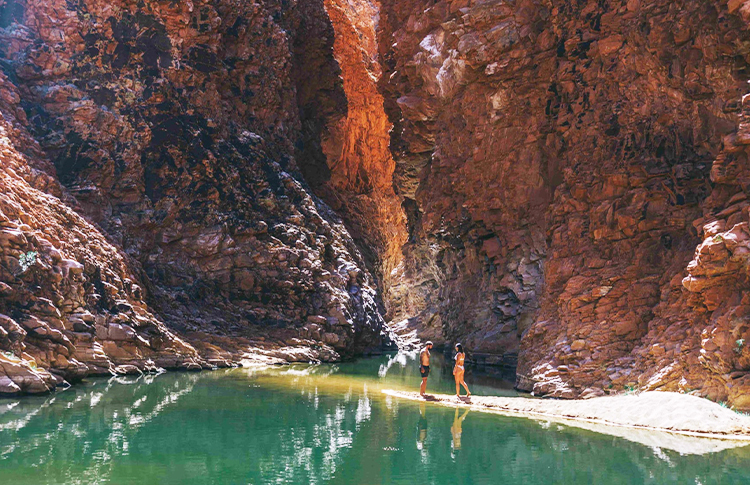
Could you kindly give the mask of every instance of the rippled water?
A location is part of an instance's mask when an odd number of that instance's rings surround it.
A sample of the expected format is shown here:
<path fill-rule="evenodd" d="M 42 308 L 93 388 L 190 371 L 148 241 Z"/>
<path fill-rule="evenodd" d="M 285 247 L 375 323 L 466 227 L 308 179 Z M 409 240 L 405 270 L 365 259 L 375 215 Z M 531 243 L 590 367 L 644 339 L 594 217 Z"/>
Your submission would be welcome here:
<path fill-rule="evenodd" d="M 469 412 L 389 398 L 380 393 L 381 388 L 415 389 L 420 381 L 414 358 L 401 355 L 364 359 L 350 364 L 311 366 L 301 365 L 261 370 L 240 369 L 192 374 L 176 373 L 125 379 L 93 380 L 52 396 L 0 401 L 0 484 L 244 484 L 337 484 L 358 485 L 393 484 L 719 484 L 750 483 L 750 449 L 746 447 L 701 455 L 686 455 L 614 437 L 543 422 Z M 467 379 L 474 393 L 512 395 L 509 384 L 471 374 Z M 434 365 L 429 390 L 452 392 L 450 369 Z"/>

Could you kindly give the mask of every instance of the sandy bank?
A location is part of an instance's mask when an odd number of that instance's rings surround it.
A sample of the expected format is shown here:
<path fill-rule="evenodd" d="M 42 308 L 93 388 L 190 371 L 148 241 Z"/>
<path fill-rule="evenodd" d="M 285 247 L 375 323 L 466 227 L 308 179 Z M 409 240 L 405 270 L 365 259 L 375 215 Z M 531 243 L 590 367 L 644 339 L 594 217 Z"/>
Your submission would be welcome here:
<path fill-rule="evenodd" d="M 665 392 L 647 392 L 639 394 L 601 397 L 585 400 L 556 400 L 515 397 L 473 396 L 459 400 L 453 395 L 436 394 L 428 395 L 427 401 L 440 405 L 456 407 L 469 407 L 477 411 L 556 422 L 601 433 L 617 436 L 651 446 L 673 449 L 682 453 L 699 454 L 740 446 L 750 445 L 750 418 L 702 398 L 684 394 Z M 423 400 L 418 393 L 389 390 L 382 390 L 385 394 L 399 398 L 419 401 Z"/>

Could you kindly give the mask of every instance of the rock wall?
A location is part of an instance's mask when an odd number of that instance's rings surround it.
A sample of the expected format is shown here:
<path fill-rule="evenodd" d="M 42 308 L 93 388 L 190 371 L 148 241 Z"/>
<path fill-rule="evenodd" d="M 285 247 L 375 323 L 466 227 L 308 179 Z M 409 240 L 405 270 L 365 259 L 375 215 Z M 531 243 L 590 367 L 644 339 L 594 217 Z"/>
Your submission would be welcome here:
<path fill-rule="evenodd" d="M 294 160 L 304 139 L 299 90 L 303 39 L 314 33 L 304 27 L 310 11 L 327 23 L 323 2 L 240 2 L 235 0 L 176 2 L 6 0 L 0 3 L 0 64 L 5 74 L 2 80 L 3 145 L 2 200 L 3 225 L 0 311 L 6 336 L 0 335 L 0 349 L 8 352 L 0 366 L 0 392 L 37 391 L 7 367 L 13 361 L 69 379 L 93 372 L 134 372 L 154 366 L 187 367 L 227 364 L 254 347 L 307 346 L 300 358 L 329 360 L 392 344 L 379 311 L 374 279 L 342 221 L 329 207 L 310 193 Z M 306 47 L 308 54 L 334 66 L 333 49 L 324 42 Z M 378 129 L 387 129 L 384 119 L 378 119 Z M 56 380 L 44 374 L 45 387 Z M 370 162 L 392 164 L 390 158 Z"/>
<path fill-rule="evenodd" d="M 384 293 L 388 294 L 402 259 L 401 249 L 406 239 L 406 222 L 404 212 L 393 188 L 394 161 L 389 148 L 391 125 L 384 111 L 384 101 L 377 84 L 381 76 L 376 29 L 378 5 L 370 0 L 345 1 L 325 0 L 325 11 L 315 10 L 310 3 L 301 17 L 305 27 L 296 30 L 307 33 L 299 41 L 295 74 L 301 87 L 298 94 L 305 140 L 297 155 L 301 171 L 316 193 L 341 216 L 361 249 L 369 267 L 373 270 Z M 310 52 L 328 52 L 322 48 L 311 49 L 311 43 L 325 43 L 333 49 L 334 56 L 311 56 Z M 387 306 L 391 299 L 386 297 L 383 303 Z M 396 309 L 391 307 L 389 317 Z"/>
<path fill-rule="evenodd" d="M 155 316 L 143 300 L 144 290 L 138 275 L 138 266 L 110 243 L 100 231 L 63 202 L 67 195 L 52 175 L 54 169 L 44 159 L 40 147 L 22 127 L 25 113 L 18 105 L 21 96 L 5 75 L 0 75 L 0 109 L 4 116 L 0 124 L 0 313 L 0 393 L 44 392 L 67 380 L 75 381 L 90 373 L 129 373 L 161 367 L 195 369 L 223 363 L 220 356 L 213 355 L 210 363 L 199 355 L 195 349 L 173 333 Z"/>
<path fill-rule="evenodd" d="M 463 341 L 479 360 L 513 366 L 518 357 L 518 387 L 543 395 L 567 397 L 633 388 L 691 391 L 747 409 L 746 304 L 743 292 L 747 289 L 744 119 L 740 99 L 747 90 L 749 41 L 745 4 L 734 2 L 636 0 L 597 2 L 384 0 L 381 10 L 380 49 L 385 69 L 381 87 L 394 127 L 392 142 L 396 167 L 394 178 L 409 220 L 409 240 L 405 247 L 404 277 L 397 298 L 406 325 L 439 342 Z"/>
<path fill-rule="evenodd" d="M 2 161 L 0 207 L 0 392 L 40 391 L 90 373 L 136 372 L 157 367 L 194 368 L 230 364 L 256 351 L 296 360 L 333 360 L 392 344 L 382 314 L 402 333 L 413 331 L 442 345 L 462 340 L 474 361 L 517 368 L 517 386 L 543 396 L 574 397 L 634 388 L 691 391 L 747 410 L 750 360 L 745 342 L 750 338 L 747 262 L 750 246 L 748 183 L 750 101 L 747 97 L 750 7 L 740 2 L 675 1 L 419 0 L 202 1 L 0 0 L 0 145 Z"/>

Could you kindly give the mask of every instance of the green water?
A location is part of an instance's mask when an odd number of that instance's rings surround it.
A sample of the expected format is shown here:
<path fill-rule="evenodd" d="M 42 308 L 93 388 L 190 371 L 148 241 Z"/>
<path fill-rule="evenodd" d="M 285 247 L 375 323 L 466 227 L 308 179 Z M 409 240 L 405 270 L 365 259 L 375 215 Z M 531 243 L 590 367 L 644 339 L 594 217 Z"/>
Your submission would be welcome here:
<path fill-rule="evenodd" d="M 739 448 L 701 455 L 685 455 L 606 435 L 536 421 L 470 412 L 463 418 L 452 409 L 389 398 L 380 392 L 381 388 L 415 389 L 420 381 L 414 358 L 401 355 L 364 359 L 354 363 L 314 366 L 299 365 L 263 370 L 240 369 L 199 373 L 170 373 L 149 377 L 92 380 L 55 395 L 0 401 L 0 484 L 211 484 L 341 484 L 354 485 L 399 484 L 750 484 L 750 448 Z M 514 395 L 507 383 L 474 374 L 466 378 L 475 394 Z M 452 390 L 450 370 L 434 364 L 428 390 L 447 392 Z"/>

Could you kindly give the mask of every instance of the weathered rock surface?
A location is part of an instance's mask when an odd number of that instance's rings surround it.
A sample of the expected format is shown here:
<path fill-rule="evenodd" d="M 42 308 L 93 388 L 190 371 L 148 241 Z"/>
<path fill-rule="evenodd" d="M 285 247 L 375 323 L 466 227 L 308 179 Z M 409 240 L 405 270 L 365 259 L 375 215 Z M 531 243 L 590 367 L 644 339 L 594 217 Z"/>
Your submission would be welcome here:
<path fill-rule="evenodd" d="M 390 344 L 384 313 L 400 333 L 445 343 L 463 341 L 475 361 L 518 368 L 518 388 L 556 397 L 594 396 L 627 388 L 693 392 L 749 410 L 748 255 L 750 251 L 750 100 L 747 96 L 750 6 L 740 2 L 637 0 L 572 2 L 477 0 L 369 0 L 135 2 L 129 1 L 0 0 L 0 185 L 0 392 L 35 392 L 93 372 L 140 372 L 158 367 L 199 368 L 247 360 L 332 360 Z"/>
<path fill-rule="evenodd" d="M 18 93 L 4 76 L 0 79 L 0 109 L 5 114 L 0 126 L 0 257 L 0 393 L 44 392 L 67 380 L 76 380 L 88 374 L 139 372 L 160 367 L 175 368 L 200 368 L 209 366 L 195 349 L 166 328 L 143 301 L 143 291 L 138 278 L 129 265 L 129 258 L 106 240 L 102 233 L 54 195 L 63 195 L 62 189 L 48 172 L 38 145 L 24 131 L 11 113 L 24 114 L 12 103 L 18 99 Z"/>
<path fill-rule="evenodd" d="M 0 310 L 3 319 L 0 349 L 8 352 L 3 372 L 23 391 L 32 391 L 30 378 L 53 386 L 56 377 L 79 378 L 91 372 L 135 372 L 157 367 L 199 368 L 239 360 L 249 347 L 306 347 L 300 358 L 330 360 L 391 344 L 378 308 L 374 280 L 342 222 L 330 208 L 311 195 L 298 172 L 295 145 L 304 138 L 294 75 L 308 31 L 298 27 L 310 10 L 327 22 L 323 2 L 169 2 L 27 0 L 0 2 L 0 56 L 4 73 L 0 80 L 1 146 L 0 241 Z M 387 120 L 379 118 L 381 156 L 387 156 Z M 311 55 L 333 59 L 333 49 L 313 45 Z M 380 236 L 382 247 L 394 254 L 399 239 Z M 19 392 L 12 384 L 2 381 L 0 392 Z M 368 163 L 394 163 L 389 157 Z"/>
<path fill-rule="evenodd" d="M 314 3 L 300 6 L 304 9 L 298 29 L 316 34 L 312 39 L 308 36 L 300 38 L 300 45 L 295 45 L 296 65 L 294 72 L 299 86 L 298 97 L 302 119 L 304 142 L 298 156 L 301 171 L 316 193 L 343 218 L 362 251 L 368 264 L 373 270 L 384 293 L 388 293 L 402 258 L 401 249 L 406 240 L 406 220 L 401 204 L 394 191 L 393 176 L 395 165 L 389 146 L 391 125 L 384 111 L 384 101 L 377 84 L 381 76 L 376 30 L 378 6 L 369 0 L 346 1 L 325 0 L 325 12 L 314 9 Z M 325 54 L 332 47 L 334 56 L 310 56 L 311 51 Z M 327 44 L 327 48 L 310 49 L 311 43 Z M 397 310 L 390 307 L 389 317 Z"/>
<path fill-rule="evenodd" d="M 394 291 L 403 318 L 424 337 L 443 342 L 461 341 L 484 359 L 513 366 L 518 357 L 518 386 L 544 396 L 575 397 L 586 389 L 620 390 L 626 387 L 696 392 L 741 408 L 749 408 L 746 354 L 747 272 L 746 144 L 748 123 L 740 99 L 747 91 L 749 41 L 746 13 L 737 2 L 667 1 L 556 2 L 538 1 L 385 1 L 381 7 L 380 43 L 386 69 L 380 83 L 394 127 L 393 142 L 398 193 L 405 198 L 410 237 L 405 249 L 404 280 Z"/>

